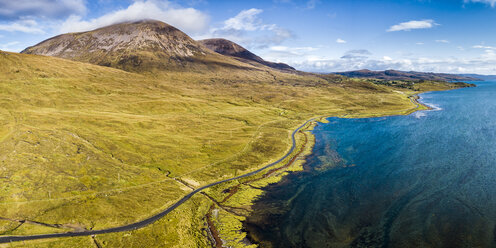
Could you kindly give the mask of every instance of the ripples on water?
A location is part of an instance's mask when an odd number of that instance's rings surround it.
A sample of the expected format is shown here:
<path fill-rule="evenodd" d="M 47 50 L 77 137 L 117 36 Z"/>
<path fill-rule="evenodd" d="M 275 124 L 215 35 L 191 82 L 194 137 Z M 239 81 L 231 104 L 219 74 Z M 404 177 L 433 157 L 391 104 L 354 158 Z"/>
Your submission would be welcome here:
<path fill-rule="evenodd" d="M 268 193 L 255 204 L 255 212 L 246 220 L 245 227 L 250 231 L 252 239 L 261 243 L 262 247 L 496 247 L 496 83 L 484 82 L 477 87 L 445 92 L 423 93 L 423 101 L 438 107 L 436 111 L 418 112 L 408 116 L 362 119 L 345 119 L 331 118 L 329 124 L 320 124 L 314 131 L 316 142 L 314 151 L 306 165 L 306 171 L 290 175 L 281 183 L 268 187 Z"/>

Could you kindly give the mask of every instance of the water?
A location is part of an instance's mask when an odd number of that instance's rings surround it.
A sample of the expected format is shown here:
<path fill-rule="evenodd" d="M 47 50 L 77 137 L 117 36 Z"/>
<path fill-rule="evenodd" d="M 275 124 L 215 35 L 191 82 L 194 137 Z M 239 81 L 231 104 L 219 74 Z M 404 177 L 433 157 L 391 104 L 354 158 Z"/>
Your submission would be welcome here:
<path fill-rule="evenodd" d="M 496 82 L 480 82 L 478 87 L 422 94 L 422 101 L 436 107 L 433 111 L 418 112 L 408 116 L 397 116 L 381 118 L 355 119 L 330 118 L 328 124 L 320 124 L 313 132 L 316 137 L 316 145 L 303 172 L 293 173 L 282 182 L 267 188 L 267 194 L 257 201 L 254 212 L 245 223 L 245 227 L 250 233 L 251 239 L 260 243 L 262 247 L 496 247 Z"/>

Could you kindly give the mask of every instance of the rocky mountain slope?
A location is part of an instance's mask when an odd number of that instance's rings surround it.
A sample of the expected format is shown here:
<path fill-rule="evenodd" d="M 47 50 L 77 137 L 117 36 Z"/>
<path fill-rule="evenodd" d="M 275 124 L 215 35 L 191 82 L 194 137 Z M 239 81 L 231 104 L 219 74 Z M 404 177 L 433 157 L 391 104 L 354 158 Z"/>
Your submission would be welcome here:
<path fill-rule="evenodd" d="M 243 67 L 250 66 L 233 59 L 223 56 L 206 48 L 175 27 L 159 21 L 148 20 L 116 24 L 87 32 L 63 34 L 49 39 L 26 49 L 21 53 L 52 56 L 100 65 L 118 68 L 130 71 L 148 71 L 156 69 L 183 70 L 203 70 L 218 66 Z"/>
<path fill-rule="evenodd" d="M 380 71 L 362 70 L 356 70 L 358 71 L 339 72 L 335 74 L 337 74 L 349 77 L 360 78 L 372 78 L 386 80 L 397 80 L 418 81 L 422 80 L 443 81 L 477 81 L 480 79 L 460 75 L 440 73 L 430 73 L 410 71 L 408 72 L 393 70 Z"/>
<path fill-rule="evenodd" d="M 217 38 L 215 39 L 210 39 L 200 40 L 199 42 L 209 49 L 223 55 L 234 57 L 239 59 L 244 62 L 252 64 L 261 64 L 275 69 L 284 70 L 295 70 L 295 68 L 283 63 L 276 63 L 267 61 L 256 55 L 251 52 L 243 47 L 231 41 L 225 39 Z"/>

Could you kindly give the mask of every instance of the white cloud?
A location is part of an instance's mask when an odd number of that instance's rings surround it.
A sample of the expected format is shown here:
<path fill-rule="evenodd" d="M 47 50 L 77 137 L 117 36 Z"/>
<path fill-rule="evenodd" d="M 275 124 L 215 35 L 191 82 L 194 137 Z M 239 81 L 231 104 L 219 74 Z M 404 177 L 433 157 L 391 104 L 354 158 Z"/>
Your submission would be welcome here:
<path fill-rule="evenodd" d="M 416 45 L 424 45 L 426 43 L 421 42 L 417 42 Z"/>
<path fill-rule="evenodd" d="M 483 45 L 475 45 L 471 48 L 482 49 L 487 49 L 496 50 L 496 47 Z"/>
<path fill-rule="evenodd" d="M 484 50 L 483 51 L 483 53 L 481 55 L 482 58 L 489 59 L 496 59 L 496 47 L 492 46 L 482 45 L 476 45 L 471 48 L 480 49 Z"/>
<path fill-rule="evenodd" d="M 270 51 L 277 52 L 282 52 L 294 55 L 301 55 L 311 52 L 319 50 L 319 48 L 313 47 L 296 47 L 278 46 L 273 46 L 269 48 Z"/>
<path fill-rule="evenodd" d="M 8 47 L 19 44 L 19 42 L 17 41 L 13 41 L 15 42 L 10 42 L 5 44 L 1 44 L 0 46 L 3 47 L 1 48 Z"/>
<path fill-rule="evenodd" d="M 470 58 L 459 58 L 451 57 L 443 58 L 421 57 L 406 57 L 403 55 L 398 58 L 393 58 L 385 55 L 375 56 L 369 51 L 365 49 L 356 49 L 345 52 L 341 58 L 329 57 L 320 53 L 302 52 L 296 55 L 289 53 L 276 52 L 272 51 L 262 56 L 269 61 L 274 61 L 286 63 L 300 70 L 314 72 L 321 72 L 325 73 L 343 71 L 366 69 L 375 70 L 382 70 L 393 69 L 407 71 L 442 72 L 451 73 L 468 73 L 491 74 L 496 74 L 496 48 L 489 50 L 489 46 L 481 47 L 483 53 L 478 56 Z M 291 48 L 285 47 L 278 47 L 272 50 L 288 50 Z"/>
<path fill-rule="evenodd" d="M 0 50 L 7 51 L 17 52 L 20 50 L 18 49 L 12 48 L 20 44 L 21 43 L 17 41 L 13 41 L 13 42 L 6 43 L 4 44 L 0 44 Z"/>
<path fill-rule="evenodd" d="M 402 31 L 409 31 L 415 29 L 428 29 L 433 27 L 440 24 L 435 23 L 434 20 L 415 20 L 406 22 L 391 26 L 387 31 L 389 32 Z"/>
<path fill-rule="evenodd" d="M 209 17 L 201 11 L 191 8 L 174 7 L 168 1 L 149 0 L 144 1 L 136 1 L 125 9 L 120 10 L 109 13 L 97 18 L 89 20 L 83 20 L 81 16 L 75 15 L 70 16 L 61 26 L 59 31 L 63 33 L 68 32 L 73 32 L 86 31 L 118 23 L 129 21 L 134 21 L 146 19 L 153 19 L 165 22 L 176 27 L 185 32 L 192 34 L 205 32 L 208 28 L 209 22 Z"/>
<path fill-rule="evenodd" d="M 407 71 L 441 72 L 452 73 L 469 73 L 492 74 L 496 73 L 496 55 L 492 55 L 495 57 L 483 57 L 471 59 L 462 59 L 458 60 L 454 59 L 430 59 L 426 58 L 404 59 L 391 59 L 390 61 L 386 55 L 383 59 L 369 59 L 357 60 L 337 59 L 315 58 L 296 61 L 283 61 L 301 70 L 319 72 L 333 72 L 355 70 L 365 69 L 376 70 L 382 70 L 393 69 Z"/>
<path fill-rule="evenodd" d="M 208 34 L 201 35 L 195 38 L 201 39 L 205 38 L 220 37 L 228 39 L 241 44 L 249 48 L 266 48 L 273 45 L 278 45 L 286 40 L 294 37 L 292 32 L 275 24 L 266 24 L 259 16 L 264 10 L 253 8 L 251 9 L 243 10 L 235 16 L 224 21 L 221 27 L 212 28 Z"/>
<path fill-rule="evenodd" d="M 81 15 L 87 11 L 84 0 L 11 0 L 0 0 L 0 18 L 7 19 L 16 19 L 21 16 L 25 16 L 49 18 L 57 18 L 66 17 L 72 14 L 76 14 Z"/>
<path fill-rule="evenodd" d="M 340 38 L 339 37 L 336 41 L 336 43 L 344 44 L 348 42 Z"/>
<path fill-rule="evenodd" d="M 292 61 L 296 58 L 304 58 L 308 59 L 312 53 L 321 49 L 323 47 L 299 47 L 277 46 L 272 46 L 267 49 L 260 50 L 260 55 L 265 59 L 269 61 L 278 62 L 288 61 Z"/>
<path fill-rule="evenodd" d="M 450 41 L 446 40 L 435 40 L 435 42 L 440 43 L 450 43 Z"/>
<path fill-rule="evenodd" d="M 465 3 L 471 3 L 469 2 L 478 3 L 482 3 L 490 5 L 491 7 L 495 7 L 496 5 L 496 0 L 464 0 Z"/>
<path fill-rule="evenodd" d="M 350 50 L 346 52 L 342 57 L 341 55 L 341 59 L 354 60 L 360 60 L 368 58 L 368 57 L 373 54 L 369 51 L 365 49 L 353 49 L 355 50 Z"/>
<path fill-rule="evenodd" d="M 223 29 L 243 30 L 250 31 L 260 30 L 264 29 L 269 28 L 269 26 L 263 25 L 261 20 L 257 16 L 264 11 L 260 9 L 251 8 L 253 9 L 244 10 L 239 13 L 234 17 L 230 18 L 224 22 L 224 26 Z"/>
<path fill-rule="evenodd" d="M 224 26 L 219 30 L 225 30 L 248 31 L 265 31 L 263 30 L 276 31 L 281 29 L 275 24 L 264 24 L 262 19 L 258 17 L 264 11 L 260 9 L 252 8 L 253 9 L 243 10 L 235 16 L 224 21 Z"/>
<path fill-rule="evenodd" d="M 493 49 L 486 49 L 488 50 L 484 50 L 484 52 L 481 56 L 482 58 L 491 59 L 496 59 L 496 51 Z"/>
<path fill-rule="evenodd" d="M 38 24 L 36 21 L 29 19 L 25 19 L 27 20 L 20 20 L 2 24 L 0 24 L 0 31 L 15 32 L 20 32 L 37 34 L 41 34 L 46 33 L 41 29 L 40 29 Z"/>

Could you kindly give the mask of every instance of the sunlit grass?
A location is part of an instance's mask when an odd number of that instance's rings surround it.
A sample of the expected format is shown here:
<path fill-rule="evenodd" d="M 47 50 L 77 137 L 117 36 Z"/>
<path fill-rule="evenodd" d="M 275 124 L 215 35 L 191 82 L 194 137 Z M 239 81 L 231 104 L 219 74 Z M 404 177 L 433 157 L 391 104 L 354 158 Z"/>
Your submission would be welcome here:
<path fill-rule="evenodd" d="M 0 217 L 22 220 L 29 220 L 52 224 L 69 224 L 88 229 L 98 229 L 126 224 L 143 219 L 165 208 L 191 190 L 173 179 L 179 178 L 197 186 L 251 171 L 277 159 L 289 149 L 291 131 L 308 119 L 316 116 L 367 115 L 381 115 L 393 113 L 406 113 L 416 107 L 405 94 L 397 93 L 399 89 L 373 84 L 367 81 L 334 76 L 300 75 L 261 70 L 221 69 L 199 73 L 177 72 L 137 74 L 114 69 L 47 57 L 6 53 L 0 53 L 0 169 Z M 129 247 L 141 245 L 191 247 L 208 242 L 202 231 L 209 200 L 198 196 L 156 224 L 134 232 L 103 235 L 104 245 L 115 247 L 125 244 Z M 26 242 L 35 246 L 93 246 L 93 240 L 89 237 L 48 241 Z M 53 232 L 44 227 L 26 225 L 19 228 L 2 220 L 2 233 L 20 235 Z"/>

